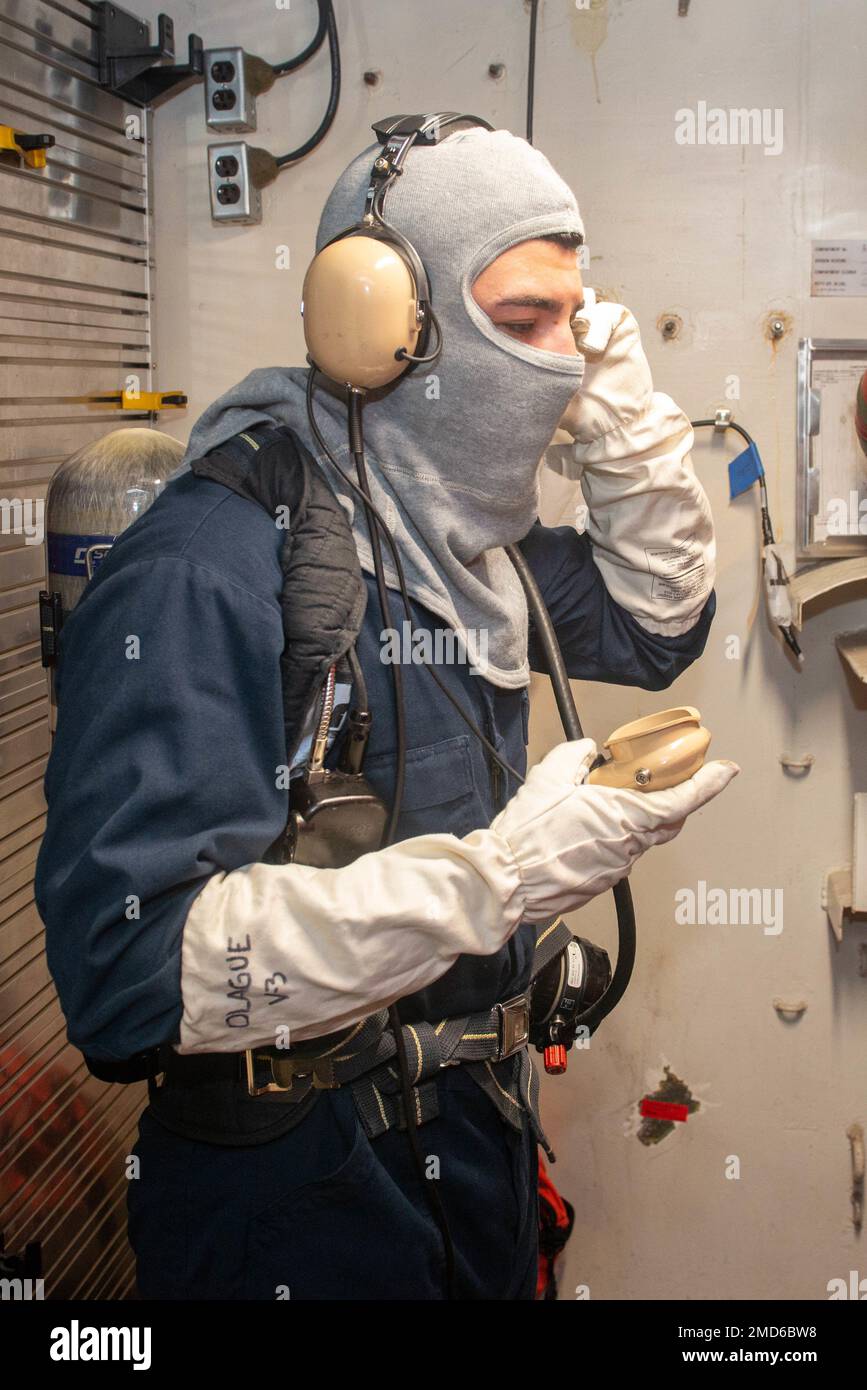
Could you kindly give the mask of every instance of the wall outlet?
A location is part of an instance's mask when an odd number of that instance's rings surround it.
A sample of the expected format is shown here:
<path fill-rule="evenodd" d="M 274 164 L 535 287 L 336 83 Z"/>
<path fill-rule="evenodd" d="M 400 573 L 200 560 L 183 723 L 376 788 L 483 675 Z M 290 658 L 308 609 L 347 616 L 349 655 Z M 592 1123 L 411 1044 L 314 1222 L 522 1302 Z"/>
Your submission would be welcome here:
<path fill-rule="evenodd" d="M 250 148 L 245 141 L 208 145 L 209 182 L 212 220 L 217 223 L 256 224 L 262 221 L 261 193 L 251 177 Z"/>
<path fill-rule="evenodd" d="M 256 131 L 256 95 L 248 78 L 247 57 L 242 47 L 228 47 L 208 50 L 204 53 L 206 122 L 211 129 L 223 132 Z"/>

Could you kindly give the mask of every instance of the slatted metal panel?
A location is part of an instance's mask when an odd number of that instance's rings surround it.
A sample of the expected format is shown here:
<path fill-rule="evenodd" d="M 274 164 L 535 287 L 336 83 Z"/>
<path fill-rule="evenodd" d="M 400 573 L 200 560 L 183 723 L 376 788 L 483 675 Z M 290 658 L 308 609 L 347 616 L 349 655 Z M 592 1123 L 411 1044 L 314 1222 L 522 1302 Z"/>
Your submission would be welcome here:
<path fill-rule="evenodd" d="M 83 444 L 118 426 L 150 418 L 88 405 L 82 397 L 119 391 L 131 373 L 150 387 L 149 305 L 151 292 L 147 113 L 101 90 L 97 84 L 92 7 L 82 0 L 0 0 L 0 123 L 56 137 L 44 170 L 0 162 L 0 499 L 42 500 L 56 464 Z M 136 1118 L 146 1099 L 145 1087 L 109 1087 L 91 1077 L 78 1052 L 66 1043 L 64 1022 L 46 966 L 42 929 L 33 898 L 33 872 L 45 815 L 42 781 L 50 745 L 47 686 L 39 655 L 37 594 L 45 584 L 45 547 L 9 530 L 8 513 L 0 540 L 0 1222 L 9 1254 L 23 1254 L 27 1242 L 41 1242 L 46 1298 L 123 1298 L 133 1287 L 132 1256 L 126 1239 L 124 1158 L 134 1142 Z M 128 139 L 126 117 L 139 118 L 142 140 Z"/>

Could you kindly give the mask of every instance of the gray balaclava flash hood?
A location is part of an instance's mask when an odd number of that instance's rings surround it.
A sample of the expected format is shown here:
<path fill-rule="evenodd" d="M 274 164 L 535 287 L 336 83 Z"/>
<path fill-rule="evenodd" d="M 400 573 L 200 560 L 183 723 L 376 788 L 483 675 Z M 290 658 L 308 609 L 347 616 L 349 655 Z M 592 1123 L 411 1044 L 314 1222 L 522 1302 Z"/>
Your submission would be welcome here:
<path fill-rule="evenodd" d="M 509 132 L 475 128 L 456 133 L 434 146 L 413 148 L 385 203 L 384 216 L 414 245 L 426 267 L 443 340 L 441 355 L 366 401 L 363 417 L 367 468 L 372 499 L 388 523 L 399 546 L 409 593 L 454 629 L 474 671 L 500 687 L 515 688 L 528 684 L 526 600 L 504 546 L 524 537 L 537 517 L 540 459 L 583 376 L 583 358 L 534 349 L 496 328 L 472 298 L 471 285 L 482 270 L 504 251 L 522 241 L 558 232 L 584 231 L 574 195 L 540 152 Z M 184 461 L 194 458 L 257 421 L 269 419 L 290 424 L 318 458 L 351 519 L 362 569 L 374 572 L 364 512 L 316 448 L 305 417 L 306 369 L 258 369 L 207 409 L 194 427 Z M 317 249 L 361 218 L 375 146 L 359 155 L 339 178 L 325 206 L 317 234 Z M 316 412 L 323 436 L 344 470 L 355 476 L 348 448 L 345 405 L 338 392 L 316 391 Z M 382 548 L 388 588 L 399 588 L 386 546 Z M 392 617 L 399 625 L 405 616 L 400 602 L 392 605 Z"/>

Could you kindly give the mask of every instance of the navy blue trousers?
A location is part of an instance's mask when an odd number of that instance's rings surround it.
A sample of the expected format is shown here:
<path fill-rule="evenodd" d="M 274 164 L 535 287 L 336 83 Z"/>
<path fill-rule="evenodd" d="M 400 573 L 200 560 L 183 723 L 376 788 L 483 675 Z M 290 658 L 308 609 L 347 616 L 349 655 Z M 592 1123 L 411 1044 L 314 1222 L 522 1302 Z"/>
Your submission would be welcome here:
<path fill-rule="evenodd" d="M 134 1151 L 140 1160 L 140 1176 L 128 1183 L 129 1237 L 136 1255 L 139 1297 L 158 1300 L 437 1300 L 445 1297 L 443 1243 L 427 1204 L 405 1132 L 392 1130 L 371 1141 L 366 1137 L 349 1090 L 324 1091 L 299 1127 L 265 1144 L 231 1148 L 187 1140 L 170 1133 L 145 1110 Z M 439 1170 L 439 1191 L 448 1219 L 456 1256 L 455 1296 L 467 1300 L 533 1299 L 535 1293 L 538 1249 L 537 1148 L 528 1123 L 521 1135 L 502 1120 L 487 1097 L 460 1066 L 439 1077 L 440 1115 L 419 1127 L 419 1141 L 429 1171 Z"/>

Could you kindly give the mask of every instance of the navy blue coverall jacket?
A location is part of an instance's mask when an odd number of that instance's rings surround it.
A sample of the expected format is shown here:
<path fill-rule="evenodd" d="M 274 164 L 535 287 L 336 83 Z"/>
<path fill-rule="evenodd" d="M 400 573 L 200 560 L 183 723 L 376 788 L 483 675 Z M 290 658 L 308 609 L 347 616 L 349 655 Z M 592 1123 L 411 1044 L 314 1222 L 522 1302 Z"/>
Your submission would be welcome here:
<path fill-rule="evenodd" d="M 99 1059 L 121 1059 L 178 1037 L 182 1012 L 180 962 L 183 926 L 191 903 L 211 875 L 258 860 L 286 825 L 287 793 L 275 786 L 275 770 L 286 762 L 279 663 L 282 648 L 280 531 L 262 508 L 219 484 L 187 473 L 171 482 L 147 512 L 118 539 L 63 628 L 58 684 L 59 724 L 44 783 L 50 813 L 36 872 L 36 902 L 46 926 L 48 958 L 74 1045 Z M 285 1285 L 293 1297 L 441 1297 L 441 1246 L 416 1183 L 405 1135 L 391 1131 L 370 1144 L 359 1133 L 348 1093 L 326 1091 L 299 1127 L 271 1144 L 232 1150 L 181 1139 L 142 1116 L 143 1178 L 130 1184 L 130 1229 L 145 1297 L 272 1298 Z M 487 1097 L 454 1067 L 443 1072 L 441 1114 L 422 1129 L 424 1152 L 441 1155 L 443 1196 L 457 1232 L 459 1278 L 465 1297 L 531 1297 L 535 1265 L 535 1172 L 532 1145 L 503 1124 Z M 571 677 L 663 690 L 702 652 L 716 604 L 712 594 L 695 628 L 673 639 L 650 634 L 609 597 L 586 535 L 536 524 L 522 544 L 553 620 Z M 430 832 L 466 833 L 487 825 L 515 789 L 420 665 L 404 665 L 408 757 L 399 838 Z M 400 1006 L 404 1021 L 470 1013 L 517 994 L 527 985 L 535 931 L 527 925 L 492 957 L 461 957 L 441 979 Z M 503 756 L 522 773 L 526 765 L 529 692 L 496 689 L 461 665 L 442 665 L 437 672 Z M 375 720 L 364 771 L 388 802 L 395 763 L 390 667 L 380 660 L 382 627 L 374 581 L 366 575 L 369 602 L 358 646 Z M 434 630 L 440 620 L 414 604 L 413 627 Z M 531 629 L 530 666 L 544 669 Z M 126 911 L 132 895 L 140 902 L 138 917 Z M 395 622 L 406 616 L 394 595 Z"/>

